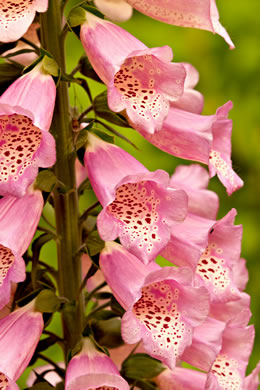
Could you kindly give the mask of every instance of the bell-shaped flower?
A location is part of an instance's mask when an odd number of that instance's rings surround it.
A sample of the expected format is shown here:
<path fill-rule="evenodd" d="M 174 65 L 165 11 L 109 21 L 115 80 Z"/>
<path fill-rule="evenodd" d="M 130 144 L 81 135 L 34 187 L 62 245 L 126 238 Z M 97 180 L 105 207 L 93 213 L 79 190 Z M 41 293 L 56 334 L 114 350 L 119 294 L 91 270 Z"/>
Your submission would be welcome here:
<path fill-rule="evenodd" d="M 130 5 L 142 13 L 163 22 L 179 26 L 197 28 L 207 30 L 218 34 L 225 39 L 225 40 L 229 45 L 231 49 L 235 47 L 224 27 L 219 23 L 219 15 L 215 0 L 160 0 L 126 0 Z"/>
<path fill-rule="evenodd" d="M 210 178 L 217 174 L 220 180 L 226 188 L 228 195 L 243 186 L 243 182 L 239 177 L 232 169 L 231 152 L 231 142 L 232 120 L 228 119 L 228 114 L 232 106 L 232 102 L 228 102 L 219 108 L 214 115 L 204 116 L 172 107 L 159 133 L 149 134 L 146 131 L 138 130 L 148 141 L 160 149 L 172 155 L 185 159 L 197 161 L 208 165 L 210 172 Z"/>
<path fill-rule="evenodd" d="M 94 3 L 103 14 L 109 19 L 115 22 L 122 22 L 126 21 L 131 18 L 133 11 L 132 6 L 129 4 L 124 0 L 94 0 Z"/>
<path fill-rule="evenodd" d="M 12 379 L 17 380 L 23 372 L 29 363 L 37 345 L 43 330 L 44 322 L 43 323 L 42 313 L 35 311 L 35 302 L 31 301 L 30 303 L 14 311 L 0 320 L 0 355 L 5 358 L 0 359 L 0 371 Z"/>
<path fill-rule="evenodd" d="M 118 146 L 104 142 L 93 134 L 89 134 L 84 160 L 88 173 L 88 177 L 95 193 L 103 208 L 97 219 L 97 224 L 100 236 L 105 241 L 111 241 L 119 237 L 122 244 L 130 251 L 146 263 L 154 259 L 163 248 L 169 240 L 171 227 L 185 218 L 187 210 L 187 194 L 182 190 L 176 190 L 168 188 L 169 182 L 169 176 L 165 171 L 159 170 L 150 173 L 145 167 L 129 154 Z"/>
<path fill-rule="evenodd" d="M 203 285 L 208 289 L 213 303 L 222 302 L 239 299 L 240 294 L 239 288 L 243 282 L 239 276 L 241 266 L 240 264 L 240 257 L 242 234 L 242 225 L 234 225 L 234 219 L 236 215 L 236 210 L 232 209 L 227 215 L 217 222 L 193 216 L 192 219 L 189 215 L 186 219 L 180 226 L 178 230 L 173 227 L 171 233 L 171 239 L 166 247 L 161 254 L 168 260 L 179 266 L 189 266 L 195 274 L 196 284 Z M 242 270 L 244 263 L 242 259 Z M 235 270 L 238 266 L 238 271 Z"/>
<path fill-rule="evenodd" d="M 205 373 L 197 371 L 190 369 L 179 367 L 175 367 L 174 370 L 167 369 L 163 371 L 160 375 L 155 378 L 154 377 L 154 381 L 158 386 L 160 390 L 169 390 L 178 389 L 193 390 L 204 389 L 207 377 Z"/>
<path fill-rule="evenodd" d="M 25 252 L 29 245 L 37 227 L 41 214 L 43 206 L 43 199 L 40 191 L 29 188 L 25 196 L 21 198 L 16 198 L 12 196 L 6 196 L 0 199 L 0 310 L 9 302 L 11 290 L 11 282 L 19 283 L 25 279 L 25 265 L 21 255 Z M 25 220 L 26 222 L 26 229 L 25 226 Z"/>
<path fill-rule="evenodd" d="M 46 12 L 48 5 L 48 0 L 19 0 L 17 1 L 5 0 L 1 1 L 0 8 L 0 42 L 9 42 L 16 41 L 24 35 L 34 19 L 36 12 Z"/>
<path fill-rule="evenodd" d="M 51 167 L 56 161 L 55 142 L 53 136 L 48 132 L 51 122 L 54 108 L 56 93 L 56 88 L 52 76 L 46 73 L 40 62 L 33 70 L 16 80 L 4 93 L 0 99 L 0 195 L 4 195 L 9 194 L 20 197 L 24 195 L 28 186 L 32 183 L 36 176 L 38 171 L 38 167 Z"/>
<path fill-rule="evenodd" d="M 19 390 L 19 388 L 15 382 L 10 378 L 2 372 L 0 372 L 0 389 L 3 390 Z"/>
<path fill-rule="evenodd" d="M 197 288 L 192 286 L 192 273 L 188 268 L 160 267 L 154 263 L 146 266 L 119 244 L 108 242 L 100 255 L 100 266 L 105 278 L 117 300 L 127 310 L 122 319 L 122 337 L 126 343 L 132 344 L 142 340 L 145 351 L 153 357 L 161 360 L 172 369 L 175 367 L 176 360 L 192 342 L 192 333 L 194 328 L 202 323 L 206 319 L 209 309 L 209 297 L 207 289 L 203 287 Z"/>
<path fill-rule="evenodd" d="M 86 20 L 81 27 L 81 40 L 87 55 L 95 71 L 108 87 L 108 104 L 111 110 L 117 112 L 125 110 L 130 122 L 136 129 L 152 134 L 161 129 L 163 122 L 169 113 L 169 102 L 178 100 L 183 95 L 186 72 L 184 65 L 171 62 L 173 56 L 171 48 L 167 46 L 159 48 L 148 49 L 144 44 L 118 26 L 86 12 Z"/>
<path fill-rule="evenodd" d="M 245 373 L 249 357 L 251 353 L 254 339 L 254 328 L 252 325 L 247 327 L 243 325 L 244 321 L 242 315 L 241 327 L 237 321 L 236 326 L 227 326 L 223 334 L 222 348 L 211 368 L 208 374 L 205 390 L 235 389 L 242 390 L 246 389 L 245 386 Z"/>
<path fill-rule="evenodd" d="M 129 390 L 129 384 L 121 377 L 119 372 L 112 360 L 105 354 L 97 350 L 94 344 L 90 338 L 84 338 L 83 343 L 82 350 L 71 359 L 66 371 L 65 386 L 65 390 L 81 390 L 104 389 Z"/>

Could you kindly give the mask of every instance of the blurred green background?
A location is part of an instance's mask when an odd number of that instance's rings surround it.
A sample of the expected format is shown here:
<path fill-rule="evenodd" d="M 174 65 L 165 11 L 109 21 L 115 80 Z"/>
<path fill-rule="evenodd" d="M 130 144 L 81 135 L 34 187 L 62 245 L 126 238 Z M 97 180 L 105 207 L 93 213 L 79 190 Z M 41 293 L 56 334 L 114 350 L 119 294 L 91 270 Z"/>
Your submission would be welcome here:
<path fill-rule="evenodd" d="M 260 155 L 259 151 L 260 137 L 259 133 L 260 121 L 260 112 L 259 103 L 260 93 L 259 74 L 260 52 L 259 48 L 260 26 L 259 21 L 260 5 L 259 0 L 251 0 L 249 4 L 241 0 L 230 0 L 228 1 L 217 1 L 221 22 L 227 29 L 236 46 L 235 50 L 230 51 L 227 45 L 221 37 L 205 31 L 178 27 L 167 25 L 149 18 L 136 12 L 131 20 L 120 25 L 141 40 L 149 47 L 168 45 L 173 49 L 175 62 L 189 62 L 197 68 L 200 74 L 200 80 L 197 89 L 204 94 L 205 102 L 204 114 L 213 114 L 219 106 L 230 100 L 235 104 L 230 116 L 233 120 L 232 154 L 233 166 L 245 183 L 242 189 L 228 197 L 223 186 L 219 182 L 217 178 L 211 179 L 209 188 L 217 192 L 220 198 L 219 219 L 223 216 L 234 206 L 238 212 L 236 224 L 242 223 L 244 229 L 242 245 L 242 257 L 246 258 L 249 272 L 249 282 L 246 290 L 251 296 L 252 321 L 256 328 L 256 335 L 255 346 L 248 367 L 248 373 L 252 370 L 259 359 L 260 342 L 260 267 L 258 263 L 260 236 L 259 232 L 260 216 Z M 150 170 L 161 168 L 172 174 L 177 165 L 189 163 L 160 151 L 151 145 L 133 130 L 118 128 L 121 132 L 129 137 L 139 147 L 140 151 L 136 150 L 123 141 L 117 138 L 116 143 L 127 150 L 146 166 Z M 69 32 L 66 44 L 68 74 L 76 66 L 79 58 L 84 52 L 80 42 L 75 35 Z M 78 108 L 79 114 L 86 109 L 90 103 L 85 94 L 80 88 L 72 86 L 70 90 L 71 105 Z M 106 89 L 103 85 L 90 81 L 89 84 L 94 96 Z M 53 246 L 46 247 L 43 252 L 43 256 L 53 257 Z M 71 0 L 67 8 L 81 1 Z M 24 383 L 22 379 L 20 386 Z"/>

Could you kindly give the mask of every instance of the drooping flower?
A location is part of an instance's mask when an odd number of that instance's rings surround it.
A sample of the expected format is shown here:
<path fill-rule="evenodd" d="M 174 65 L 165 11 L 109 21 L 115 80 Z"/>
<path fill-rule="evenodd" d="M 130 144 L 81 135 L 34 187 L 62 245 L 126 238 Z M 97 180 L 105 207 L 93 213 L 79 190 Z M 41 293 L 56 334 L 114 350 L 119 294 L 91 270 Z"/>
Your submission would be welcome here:
<path fill-rule="evenodd" d="M 40 62 L 33 70 L 16 80 L 5 92 L 0 99 L 0 195 L 4 195 L 8 194 L 20 197 L 24 195 L 28 186 L 32 183 L 36 176 L 38 171 L 38 167 L 51 167 L 55 162 L 56 157 L 55 148 L 55 142 L 53 136 L 48 132 L 51 122 L 55 103 L 56 89 L 53 78 L 46 73 Z"/>
<path fill-rule="evenodd" d="M 0 4 L 0 42 L 10 42 L 15 41 L 24 35 L 34 19 L 36 12 L 46 12 L 48 5 L 48 0 L 2 0 Z"/>
<path fill-rule="evenodd" d="M 89 134 L 88 143 L 84 159 L 88 173 L 88 177 L 95 193 L 103 208 L 97 219 L 97 224 L 100 236 L 105 241 L 113 240 L 119 236 L 121 242 L 128 250 L 147 263 L 155 258 L 169 240 L 171 227 L 185 218 L 187 210 L 187 196 L 183 190 L 168 189 L 169 181 L 168 175 L 165 171 L 159 170 L 150 173 L 145 167 L 129 154 L 122 149 L 115 145 L 104 142 L 93 134 Z"/>
<path fill-rule="evenodd" d="M 84 338 L 83 343 L 82 350 L 71 359 L 66 371 L 65 386 L 65 390 L 109 389 L 122 390 L 129 390 L 129 384 L 121 377 L 119 372 L 112 360 L 105 354 L 97 350 L 90 338 Z"/>
<path fill-rule="evenodd" d="M 184 65 L 171 62 L 173 56 L 171 48 L 167 46 L 159 48 L 148 49 L 144 44 L 118 26 L 86 12 L 86 21 L 81 26 L 81 40 L 89 60 L 96 72 L 108 87 L 108 104 L 111 110 L 117 112 L 125 110 L 129 120 L 135 128 L 151 134 L 161 129 L 163 122 L 169 113 L 169 102 L 178 100 L 183 95 L 186 73 Z"/>
<path fill-rule="evenodd" d="M 217 222 L 197 217 L 190 218 L 189 215 L 177 231 L 173 226 L 171 233 L 171 239 L 162 254 L 168 260 L 178 265 L 185 265 L 190 267 L 195 272 L 197 285 L 203 285 L 209 290 L 212 302 L 216 303 L 239 299 L 240 292 L 236 282 L 237 280 L 240 286 L 240 278 L 237 276 L 233 277 L 235 267 L 239 268 L 242 234 L 242 225 L 234 225 L 234 219 L 237 211 L 233 208 L 227 215 Z"/>
<path fill-rule="evenodd" d="M 34 307 L 35 303 L 32 300 L 30 303 L 14 311 L 0 320 L 0 354 L 2 357 L 0 361 L 0 371 L 12 379 L 17 380 L 28 365 L 37 345 L 43 330 L 44 323 L 43 322 L 42 313 L 36 312 Z"/>
<path fill-rule="evenodd" d="M 236 326 L 227 326 L 223 334 L 222 348 L 211 368 L 208 374 L 206 383 L 205 390 L 220 390 L 224 388 L 232 388 L 240 390 L 245 389 L 245 373 L 249 357 L 251 353 L 254 339 L 254 326 L 241 326 L 239 327 L 237 322 Z"/>
<path fill-rule="evenodd" d="M 117 300 L 127 310 L 122 319 L 122 336 L 125 342 L 129 344 L 136 343 L 142 339 L 144 348 L 148 354 L 162 361 L 171 368 L 174 368 L 176 360 L 192 342 L 192 330 L 206 319 L 209 309 L 209 296 L 207 291 L 204 287 L 196 288 L 192 286 L 192 272 L 187 268 L 179 268 L 169 267 L 161 268 L 154 263 L 145 266 L 134 256 L 121 246 L 113 242 L 108 242 L 100 255 L 100 266 L 105 278 Z"/>
<path fill-rule="evenodd" d="M 228 114 L 232 106 L 232 102 L 228 102 L 218 109 L 215 115 L 205 116 L 171 107 L 169 113 L 159 133 L 149 134 L 146 131 L 138 130 L 148 141 L 160 149 L 172 155 L 185 159 L 197 161 L 209 165 L 210 178 L 217 174 L 220 180 L 226 188 L 228 195 L 243 186 L 243 182 L 236 173 L 232 170 L 231 151 L 231 142 L 232 120 L 228 119 Z"/>
<path fill-rule="evenodd" d="M 29 188 L 26 194 L 21 198 L 16 198 L 12 196 L 6 196 L 0 199 L 0 308 L 2 308 L 9 302 L 11 290 L 11 282 L 19 283 L 25 279 L 25 266 L 23 258 L 21 257 L 28 247 L 34 234 L 39 221 L 43 206 L 43 199 L 40 191 Z M 26 230 L 25 227 L 25 220 L 26 222 Z"/>
<path fill-rule="evenodd" d="M 19 390 L 19 388 L 15 382 L 10 378 L 2 372 L 0 372 L 0 389 L 3 390 Z"/>
<path fill-rule="evenodd" d="M 153 18 L 169 24 L 186 27 L 197 28 L 207 30 L 222 36 L 229 45 L 231 49 L 235 47 L 224 27 L 219 23 L 219 14 L 216 5 L 215 0 L 169 0 L 126 0 L 128 3 L 139 11 Z"/>

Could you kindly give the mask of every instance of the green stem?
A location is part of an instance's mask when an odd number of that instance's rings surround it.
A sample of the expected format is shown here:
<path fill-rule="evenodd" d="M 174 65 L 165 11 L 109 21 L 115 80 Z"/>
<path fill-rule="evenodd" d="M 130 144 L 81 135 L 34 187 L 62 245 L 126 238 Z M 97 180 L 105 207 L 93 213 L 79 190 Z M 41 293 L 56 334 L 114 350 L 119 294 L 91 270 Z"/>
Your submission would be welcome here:
<path fill-rule="evenodd" d="M 83 293 L 76 302 L 76 300 L 81 282 L 81 254 L 77 251 L 81 244 L 81 236 L 78 221 L 78 199 L 76 187 L 75 170 L 75 152 L 73 144 L 73 134 L 71 121 L 69 111 L 68 87 L 66 82 L 61 81 L 57 88 L 57 94 L 55 107 L 51 129 L 56 141 L 56 151 L 57 159 L 55 167 L 55 171 L 58 181 L 62 183 L 62 190 L 57 187 L 54 191 L 54 202 L 56 222 L 56 229 L 59 239 L 57 240 L 58 274 L 59 294 L 70 301 L 69 309 L 63 309 L 62 314 L 63 328 L 65 344 L 65 355 L 75 346 L 80 339 L 83 327 L 84 306 Z M 41 20 L 41 40 L 42 46 L 52 54 L 60 67 L 62 72 L 66 73 L 64 46 L 61 35 L 62 33 L 61 0 L 53 0 L 49 2 L 48 11 L 40 16 Z"/>

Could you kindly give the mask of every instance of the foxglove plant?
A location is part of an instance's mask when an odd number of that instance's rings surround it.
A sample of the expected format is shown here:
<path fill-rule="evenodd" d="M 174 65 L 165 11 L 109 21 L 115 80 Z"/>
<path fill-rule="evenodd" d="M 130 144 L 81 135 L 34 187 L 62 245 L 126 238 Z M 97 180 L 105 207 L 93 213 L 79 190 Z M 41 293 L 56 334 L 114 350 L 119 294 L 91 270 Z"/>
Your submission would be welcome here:
<path fill-rule="evenodd" d="M 131 17 L 133 8 L 165 23 L 208 30 L 222 36 L 233 49 L 233 43 L 220 22 L 215 0 L 142 0 L 87 0 L 73 6 L 66 0 L 3 0 L 0 5 L 0 47 L 5 63 L 0 63 L 0 71 L 5 77 L 1 80 L 0 117 L 0 389 L 17 389 L 24 384 L 20 378 L 27 366 L 33 366 L 27 382 L 28 389 L 57 387 L 72 390 L 184 389 L 191 390 L 257 390 L 260 364 L 248 377 L 245 373 L 254 340 L 254 327 L 250 324 L 250 296 L 244 291 L 248 280 L 245 260 L 241 256 L 242 225 L 234 225 L 236 211 L 233 207 L 222 219 L 218 217 L 219 199 L 216 193 L 207 189 L 210 178 L 217 174 L 229 195 L 244 184 L 232 168 L 231 155 L 232 122 L 228 117 L 232 102 L 219 107 L 214 115 L 202 115 L 204 96 L 195 89 L 199 79 L 199 72 L 188 62 L 172 62 L 172 49 L 168 46 L 150 48 L 119 26 L 103 18 L 101 11 L 112 21 L 124 21 Z M 135 147 L 133 140 L 127 137 L 123 129 L 128 127 L 137 130 L 147 141 L 168 154 L 208 165 L 209 171 L 197 164 L 177 167 L 172 177 L 159 167 L 153 173 L 123 148 L 114 143 L 120 138 Z M 70 74 L 66 72 L 65 42 L 68 34 L 76 34 L 87 56 L 81 57 Z M 83 88 L 91 105 L 82 107 L 70 107 L 68 91 L 73 84 Z M 95 89 L 88 81 L 89 77 L 105 85 L 108 91 L 94 97 Z M 65 359 L 56 361 L 50 346 L 61 347 Z M 45 245 L 50 242 L 56 243 L 57 265 Z M 52 328 L 53 314 L 62 329 Z M 34 370 L 34 365 L 40 360 L 45 363 Z M 182 362 L 188 363 L 192 368 L 183 368 Z M 168 266 L 161 267 L 163 257 Z"/>

